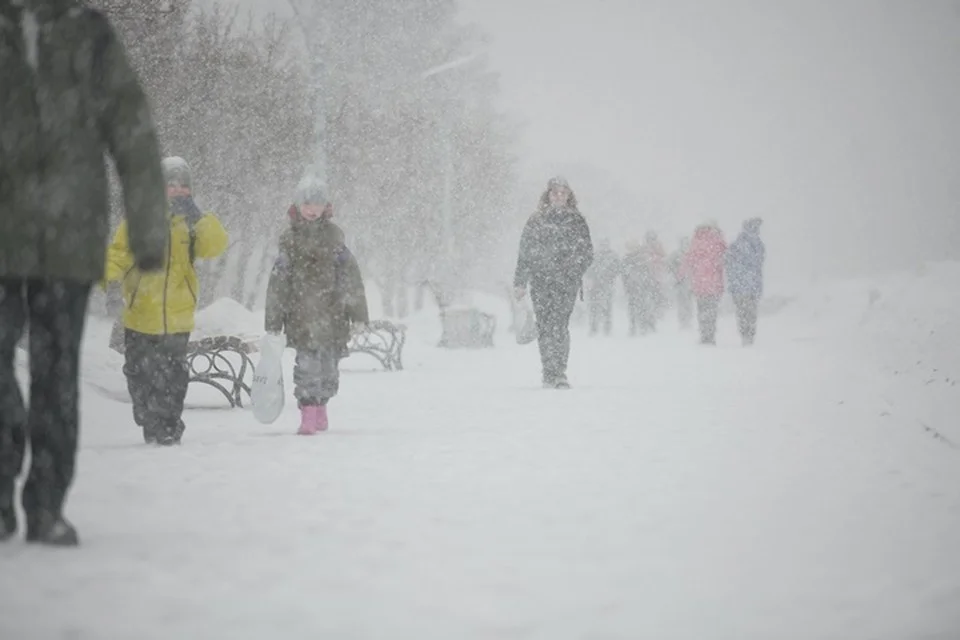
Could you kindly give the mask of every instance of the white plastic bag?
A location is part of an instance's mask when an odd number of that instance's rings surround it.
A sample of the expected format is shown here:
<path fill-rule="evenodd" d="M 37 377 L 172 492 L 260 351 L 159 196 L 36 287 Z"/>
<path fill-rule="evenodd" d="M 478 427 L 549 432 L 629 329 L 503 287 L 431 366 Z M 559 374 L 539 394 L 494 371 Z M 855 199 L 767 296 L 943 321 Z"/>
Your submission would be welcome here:
<path fill-rule="evenodd" d="M 528 300 L 523 300 L 518 303 L 518 319 L 516 335 L 516 342 L 520 345 L 526 345 L 536 340 L 538 336 L 535 314 Z"/>
<path fill-rule="evenodd" d="M 281 334 L 265 334 L 260 342 L 259 361 L 255 367 L 251 389 L 251 397 L 253 413 L 258 421 L 265 424 L 271 424 L 277 419 L 283 410 L 285 393 L 284 387 L 282 357 L 286 344 L 286 337 Z"/>

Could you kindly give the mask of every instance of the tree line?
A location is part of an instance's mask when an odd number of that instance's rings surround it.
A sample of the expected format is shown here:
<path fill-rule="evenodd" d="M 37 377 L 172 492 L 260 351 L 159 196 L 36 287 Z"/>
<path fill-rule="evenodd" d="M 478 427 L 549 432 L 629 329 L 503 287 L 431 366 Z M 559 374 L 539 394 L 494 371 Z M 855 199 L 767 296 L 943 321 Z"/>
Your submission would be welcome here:
<path fill-rule="evenodd" d="M 113 21 L 148 92 L 164 154 L 183 156 L 192 166 L 196 196 L 201 207 L 218 212 L 230 232 L 231 248 L 220 262 L 203 267 L 204 301 L 227 295 L 251 308 L 260 302 L 275 247 L 296 184 L 313 155 L 315 123 L 323 113 L 329 189 L 341 224 L 369 277 L 390 300 L 416 282 L 452 275 L 436 272 L 441 264 L 445 171 L 451 170 L 452 220 L 456 261 L 451 272 L 461 284 L 468 284 L 484 271 L 490 247 L 496 245 L 509 212 L 516 176 L 516 126 L 494 106 L 500 87 L 482 58 L 424 79 L 424 72 L 485 47 L 485 35 L 476 28 L 459 24 L 457 0 L 287 0 L 291 16 L 246 14 L 230 3 L 194 7 L 190 0 L 92 0 Z"/>

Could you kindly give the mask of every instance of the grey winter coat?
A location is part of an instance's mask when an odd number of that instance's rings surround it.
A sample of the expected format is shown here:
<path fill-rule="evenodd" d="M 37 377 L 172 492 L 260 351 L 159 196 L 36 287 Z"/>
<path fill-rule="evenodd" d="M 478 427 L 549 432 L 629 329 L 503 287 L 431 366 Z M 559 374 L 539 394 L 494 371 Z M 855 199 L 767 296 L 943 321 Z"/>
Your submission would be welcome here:
<path fill-rule="evenodd" d="M 268 285 L 265 315 L 265 329 L 269 332 L 285 332 L 288 344 L 291 348 L 314 350 L 326 347 L 343 347 L 349 340 L 350 323 L 368 323 L 369 319 L 364 286 L 360 270 L 356 260 L 344 243 L 344 234 L 338 226 L 328 220 L 309 222 L 297 220 L 281 236 L 279 253 L 271 273 Z"/>
<path fill-rule="evenodd" d="M 101 13 L 67 0 L 20 0 L 15 7 L 11 0 L 0 0 L 0 277 L 43 277 L 93 281 L 103 278 L 109 227 L 105 151 L 112 155 L 123 187 L 131 250 L 137 263 L 153 270 L 162 265 L 167 237 L 166 199 L 157 140 L 146 98 L 112 27 Z"/>
<path fill-rule="evenodd" d="M 536 288 L 543 286 L 549 287 L 562 283 L 579 286 L 585 274 L 595 259 L 590 231 L 585 219 L 575 205 L 557 210 L 549 208 L 542 204 L 541 208 L 528 219 L 522 233 L 514 281 L 515 287 L 525 287 L 531 283 Z"/>

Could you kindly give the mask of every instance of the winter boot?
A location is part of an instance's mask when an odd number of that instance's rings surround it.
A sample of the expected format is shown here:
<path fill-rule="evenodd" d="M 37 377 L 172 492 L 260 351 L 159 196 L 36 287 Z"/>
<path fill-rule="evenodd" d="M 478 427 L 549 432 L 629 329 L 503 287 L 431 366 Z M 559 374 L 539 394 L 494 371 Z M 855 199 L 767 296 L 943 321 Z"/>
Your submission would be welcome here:
<path fill-rule="evenodd" d="M 326 431 L 329 426 L 327 410 L 327 405 L 321 405 L 316 407 L 315 408 L 315 426 L 317 431 Z"/>
<path fill-rule="evenodd" d="M 172 446 L 180 443 L 178 439 L 171 433 L 164 431 L 157 435 L 156 444 L 163 446 Z"/>
<path fill-rule="evenodd" d="M 173 434 L 174 444 L 181 445 L 182 437 L 185 431 L 185 424 L 181 418 L 177 423 L 173 430 Z"/>
<path fill-rule="evenodd" d="M 174 428 L 163 427 L 157 429 L 154 433 L 155 437 L 155 441 L 157 445 L 168 447 L 180 444 L 180 440 Z"/>
<path fill-rule="evenodd" d="M 145 444 L 157 444 L 157 438 L 155 430 L 153 427 L 146 426 L 142 427 L 143 439 Z"/>
<path fill-rule="evenodd" d="M 543 382 L 543 388 L 548 389 L 569 389 L 570 385 L 565 374 L 560 374 L 562 375 L 554 376 L 544 377 Z"/>
<path fill-rule="evenodd" d="M 79 545 L 79 539 L 76 529 L 62 516 L 56 517 L 47 514 L 37 518 L 28 518 L 28 525 L 26 539 L 28 543 L 37 543 L 50 546 L 71 547 Z"/>
<path fill-rule="evenodd" d="M 301 407 L 301 421 L 300 426 L 297 432 L 298 435 L 315 435 L 318 431 L 318 411 L 319 407 L 311 405 L 306 405 Z"/>
<path fill-rule="evenodd" d="M 181 444 L 182 435 L 186 429 L 181 419 L 174 422 L 165 422 L 154 426 L 151 434 L 153 438 L 153 443 L 158 445 L 167 447 Z M 145 432 L 144 437 L 146 442 L 151 443 L 147 439 L 147 433 Z"/>

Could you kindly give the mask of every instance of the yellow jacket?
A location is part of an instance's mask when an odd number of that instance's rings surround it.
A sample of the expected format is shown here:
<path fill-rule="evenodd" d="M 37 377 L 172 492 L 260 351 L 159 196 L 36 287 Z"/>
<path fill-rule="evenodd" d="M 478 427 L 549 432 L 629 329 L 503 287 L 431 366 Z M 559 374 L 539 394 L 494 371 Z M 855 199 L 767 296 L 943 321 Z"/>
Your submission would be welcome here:
<path fill-rule="evenodd" d="M 188 333 L 193 331 L 198 292 L 197 274 L 190 260 L 190 232 L 184 216 L 171 216 L 169 240 L 165 268 L 158 272 L 143 274 L 136 267 L 128 244 L 127 223 L 123 220 L 108 248 L 105 281 L 122 281 L 125 306 L 123 317 L 124 326 L 132 331 L 153 335 Z M 194 258 L 215 258 L 224 252 L 228 243 L 228 234 L 216 216 L 208 213 L 202 216 L 194 226 Z"/>

